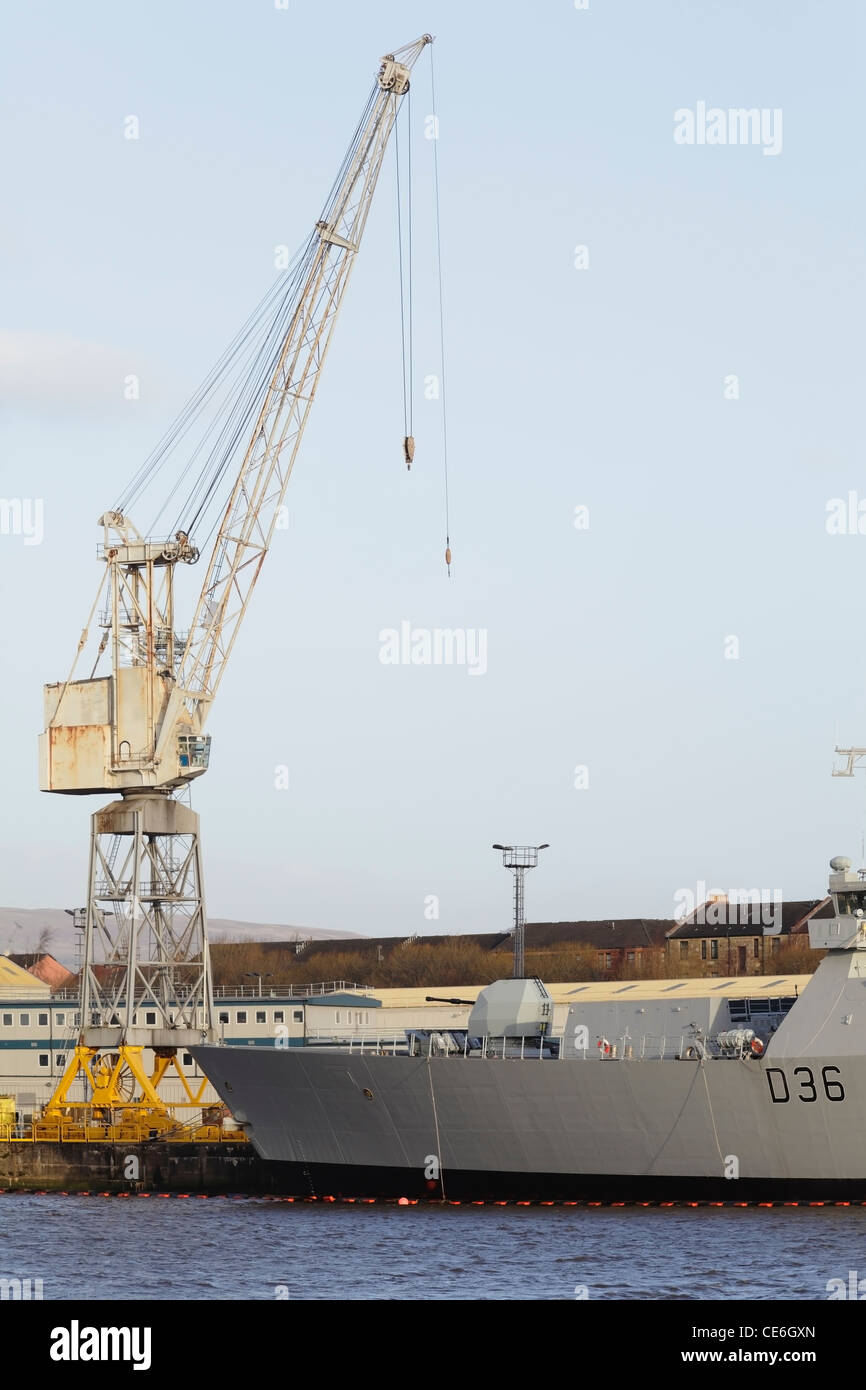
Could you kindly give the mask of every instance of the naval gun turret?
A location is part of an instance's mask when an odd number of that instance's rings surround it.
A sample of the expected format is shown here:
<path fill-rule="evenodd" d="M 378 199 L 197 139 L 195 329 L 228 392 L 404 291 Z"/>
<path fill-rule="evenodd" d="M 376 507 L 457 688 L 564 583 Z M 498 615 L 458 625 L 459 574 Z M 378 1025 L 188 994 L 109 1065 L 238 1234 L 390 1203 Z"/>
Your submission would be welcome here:
<path fill-rule="evenodd" d="M 469 1017 L 468 1031 L 471 1036 L 497 1038 L 546 1038 L 551 1034 L 553 1027 L 554 1007 L 552 998 L 540 978 L 498 980 L 480 991 Z"/>

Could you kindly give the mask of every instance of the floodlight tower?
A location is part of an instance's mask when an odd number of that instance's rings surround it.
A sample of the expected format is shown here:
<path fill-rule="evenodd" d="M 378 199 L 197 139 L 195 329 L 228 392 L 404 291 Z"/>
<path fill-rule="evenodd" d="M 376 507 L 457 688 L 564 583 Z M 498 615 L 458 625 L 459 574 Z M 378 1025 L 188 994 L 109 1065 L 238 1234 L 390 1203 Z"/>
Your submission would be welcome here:
<path fill-rule="evenodd" d="M 524 875 L 526 870 L 537 866 L 539 851 L 549 847 L 547 843 L 537 846 L 507 846 L 496 843 L 492 847 L 503 852 L 503 865 L 514 873 L 514 954 L 513 979 L 525 979 L 525 931 L 524 908 Z"/>

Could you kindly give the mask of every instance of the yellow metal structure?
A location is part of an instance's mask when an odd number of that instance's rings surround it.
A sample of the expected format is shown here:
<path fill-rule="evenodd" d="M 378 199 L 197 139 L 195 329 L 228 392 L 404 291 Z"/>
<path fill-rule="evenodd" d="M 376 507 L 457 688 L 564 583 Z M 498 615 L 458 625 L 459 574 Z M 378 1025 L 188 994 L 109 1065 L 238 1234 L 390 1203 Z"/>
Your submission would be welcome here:
<path fill-rule="evenodd" d="M 79 1044 L 75 1049 L 53 1096 L 46 1106 L 41 1120 L 34 1125 L 34 1138 L 65 1137 L 82 1128 L 97 1131 L 102 1138 L 106 1129 L 120 1129 L 124 1139 L 164 1136 L 179 1126 L 178 1112 L 189 1111 L 196 1115 L 207 1108 L 203 1098 L 208 1084 L 205 1077 L 194 1090 L 179 1065 L 176 1050 L 163 1050 L 155 1055 L 153 1070 L 149 1074 L 143 1063 L 143 1047 L 122 1044 L 115 1052 Z M 185 1101 L 168 1103 L 159 1094 L 160 1085 L 170 1071 L 181 1083 L 186 1096 Z M 77 1081 L 84 1081 L 90 1097 L 86 1102 L 69 1099 L 72 1088 Z M 199 1126 L 208 1131 L 207 1137 L 212 1138 L 214 1126 Z"/>

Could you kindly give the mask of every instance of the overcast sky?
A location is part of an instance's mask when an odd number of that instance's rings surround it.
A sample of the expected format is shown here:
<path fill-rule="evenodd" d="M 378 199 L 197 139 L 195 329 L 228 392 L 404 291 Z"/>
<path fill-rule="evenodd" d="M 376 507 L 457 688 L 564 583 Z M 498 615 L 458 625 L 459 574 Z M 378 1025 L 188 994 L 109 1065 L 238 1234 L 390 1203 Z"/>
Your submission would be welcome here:
<path fill-rule="evenodd" d="M 211 718 L 212 768 L 196 787 L 213 915 L 375 933 L 487 931 L 510 922 L 510 884 L 491 842 L 551 842 L 527 886 L 528 920 L 671 914 L 684 887 L 761 888 L 803 898 L 822 895 L 831 854 L 862 855 L 866 777 L 832 780 L 833 744 L 866 744 L 866 659 L 863 637 L 866 483 L 862 449 L 863 301 L 862 18 L 855 3 L 779 0 L 750 3 L 450 3 L 160 3 L 6 7 L 2 59 L 2 497 L 41 504 L 43 537 L 1 534 L 4 740 L 0 902 L 27 907 L 83 902 L 92 799 L 39 794 L 36 753 L 44 682 L 65 678 L 99 577 L 96 524 L 274 277 L 274 246 L 298 246 L 319 214 L 383 53 L 429 30 L 436 35 L 453 577 L 445 571 L 441 402 L 424 399 L 424 377 L 440 373 L 433 254 L 429 60 L 418 63 L 412 105 L 417 277 L 415 465 L 408 476 L 400 456 L 403 429 L 393 160 L 388 159 L 288 496 L 290 525 L 277 534 Z M 382 632 L 402 625 L 473 633 L 486 659 L 469 665 L 384 664 Z M 750 140 L 729 141 L 728 111 L 763 111 Z M 182 605 L 190 612 L 202 569 L 185 572 Z M 127 376 L 139 377 L 140 400 L 123 399 Z"/>

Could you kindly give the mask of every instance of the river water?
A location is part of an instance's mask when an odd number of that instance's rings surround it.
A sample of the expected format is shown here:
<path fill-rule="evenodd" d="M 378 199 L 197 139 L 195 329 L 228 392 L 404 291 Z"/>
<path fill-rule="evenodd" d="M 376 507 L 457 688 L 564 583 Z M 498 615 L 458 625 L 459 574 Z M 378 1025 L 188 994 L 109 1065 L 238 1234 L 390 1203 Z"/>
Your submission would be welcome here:
<path fill-rule="evenodd" d="M 40 1280 L 44 1300 L 98 1298 L 176 1300 L 526 1300 L 700 1300 L 704 1299 L 827 1300 L 829 1280 L 866 1277 L 866 1207 L 741 1209 L 424 1206 L 309 1204 L 250 1198 L 115 1197 L 7 1194 L 0 1196 L 0 1277 Z"/>

